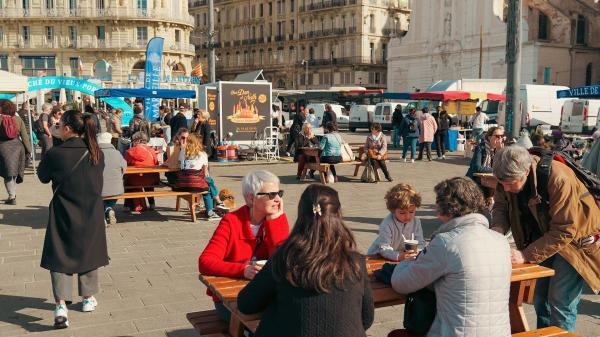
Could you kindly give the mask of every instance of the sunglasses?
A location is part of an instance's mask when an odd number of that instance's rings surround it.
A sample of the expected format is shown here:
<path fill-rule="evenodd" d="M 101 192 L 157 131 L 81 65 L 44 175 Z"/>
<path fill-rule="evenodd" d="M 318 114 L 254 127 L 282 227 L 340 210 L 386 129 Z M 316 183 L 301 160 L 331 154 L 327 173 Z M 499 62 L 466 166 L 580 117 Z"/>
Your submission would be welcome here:
<path fill-rule="evenodd" d="M 505 135 L 492 135 L 492 137 L 499 138 L 500 139 L 504 139 L 505 137 Z"/>
<path fill-rule="evenodd" d="M 277 191 L 279 192 L 260 192 L 255 195 L 259 196 L 266 195 L 269 197 L 269 200 L 272 200 L 276 198 L 276 196 L 283 197 L 284 193 L 284 191 L 282 190 Z"/>

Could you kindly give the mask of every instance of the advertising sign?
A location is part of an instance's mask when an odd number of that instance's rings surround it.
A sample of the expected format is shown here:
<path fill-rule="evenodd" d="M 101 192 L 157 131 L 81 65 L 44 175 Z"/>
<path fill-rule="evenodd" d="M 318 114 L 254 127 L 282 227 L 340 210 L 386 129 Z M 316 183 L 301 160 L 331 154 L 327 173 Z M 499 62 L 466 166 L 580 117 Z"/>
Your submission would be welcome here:
<path fill-rule="evenodd" d="M 218 107 L 220 108 L 221 116 L 221 134 L 224 138 L 229 132 L 233 133 L 232 140 L 238 142 L 245 142 L 252 141 L 256 135 L 262 135 L 266 127 L 271 126 L 271 83 L 226 82 L 219 82 L 219 88 L 220 98 Z"/>
<path fill-rule="evenodd" d="M 144 88 L 149 89 L 160 89 L 162 65 L 162 59 L 164 39 L 159 37 L 154 37 L 148 42 L 146 52 L 145 75 Z M 154 98 L 146 98 L 144 102 L 144 113 L 147 120 L 154 120 L 158 118 L 159 112 L 160 99 Z"/>
<path fill-rule="evenodd" d="M 210 116 L 209 124 L 212 130 L 217 130 L 217 133 L 220 129 L 220 120 L 218 104 L 218 92 L 216 88 L 206 88 L 206 109 Z M 220 133 L 218 137 L 220 140 Z"/>

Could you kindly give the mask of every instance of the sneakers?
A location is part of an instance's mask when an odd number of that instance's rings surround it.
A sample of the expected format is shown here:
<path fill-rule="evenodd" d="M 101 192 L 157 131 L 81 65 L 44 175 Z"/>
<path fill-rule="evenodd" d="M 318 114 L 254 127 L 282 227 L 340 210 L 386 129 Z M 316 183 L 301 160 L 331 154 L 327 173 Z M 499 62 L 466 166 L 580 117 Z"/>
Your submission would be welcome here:
<path fill-rule="evenodd" d="M 406 158 L 405 158 L 403 158 L 403 162 L 405 162 L 406 164 L 407 160 Z"/>
<path fill-rule="evenodd" d="M 6 199 L 4 203 L 7 205 L 16 205 L 16 198 L 8 198 L 10 199 Z"/>
<path fill-rule="evenodd" d="M 156 207 L 154 203 L 149 203 L 148 210 L 152 210 L 151 211 L 155 210 L 155 206 Z"/>
<path fill-rule="evenodd" d="M 415 161 L 415 159 L 411 159 L 411 163 L 414 163 Z"/>
<path fill-rule="evenodd" d="M 209 221 L 220 221 L 222 219 L 221 216 L 220 216 L 214 212 L 211 212 L 207 217 L 206 219 Z"/>
<path fill-rule="evenodd" d="M 442 159 L 444 159 L 445 161 L 446 157 L 445 154 L 444 156 L 443 154 Z"/>
<path fill-rule="evenodd" d="M 110 208 L 108 208 L 105 212 L 105 220 L 108 225 L 113 225 L 117 223 L 116 215 L 114 209 Z"/>
<path fill-rule="evenodd" d="M 68 311 L 65 304 L 57 304 L 54 313 L 54 327 L 57 329 L 63 329 L 68 327 L 69 326 L 68 315 Z"/>
<path fill-rule="evenodd" d="M 92 297 L 85 298 L 83 299 L 82 306 L 82 311 L 85 312 L 90 312 L 95 310 L 98 304 L 97 301 L 94 296 L 90 296 Z"/>

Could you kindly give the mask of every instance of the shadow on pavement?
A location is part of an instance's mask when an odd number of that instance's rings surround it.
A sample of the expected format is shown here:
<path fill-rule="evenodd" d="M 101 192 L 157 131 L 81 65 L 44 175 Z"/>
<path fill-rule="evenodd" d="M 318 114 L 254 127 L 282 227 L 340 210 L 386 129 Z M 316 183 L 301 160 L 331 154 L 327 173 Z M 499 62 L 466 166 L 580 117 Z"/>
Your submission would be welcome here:
<path fill-rule="evenodd" d="M 600 303 L 591 301 L 586 299 L 581 299 L 579 306 L 578 313 L 580 315 L 588 315 L 600 318 Z"/>
<path fill-rule="evenodd" d="M 41 318 L 19 313 L 18 311 L 29 308 L 36 309 L 46 310 L 50 311 L 54 310 L 55 305 L 52 303 L 47 303 L 45 298 L 38 298 L 17 296 L 5 295 L 0 295 L 0 303 L 3 303 L 0 307 L 0 321 L 10 324 L 17 325 L 30 332 L 37 332 L 53 330 L 55 328 L 51 325 L 44 325 L 37 323 L 42 320 Z"/>
<path fill-rule="evenodd" d="M 167 336 L 172 337 L 196 337 L 198 336 L 197 332 L 193 329 L 179 329 L 181 330 L 176 330 L 168 332 L 167 331 Z"/>
<path fill-rule="evenodd" d="M 48 206 L 28 206 L 20 209 L 10 209 L 2 211 L 2 223 L 12 226 L 26 227 L 30 227 L 33 229 L 39 229 L 46 228 L 47 224 L 48 214 Z"/>

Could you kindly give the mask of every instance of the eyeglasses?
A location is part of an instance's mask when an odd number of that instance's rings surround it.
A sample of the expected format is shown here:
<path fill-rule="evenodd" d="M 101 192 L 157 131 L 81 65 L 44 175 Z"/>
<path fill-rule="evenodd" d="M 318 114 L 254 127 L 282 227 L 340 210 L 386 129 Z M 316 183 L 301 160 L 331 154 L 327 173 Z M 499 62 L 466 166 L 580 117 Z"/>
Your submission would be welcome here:
<path fill-rule="evenodd" d="M 260 192 L 255 195 L 259 196 L 266 195 L 269 197 L 269 200 L 272 200 L 276 198 L 276 196 L 283 197 L 284 193 L 284 191 L 282 190 L 277 191 L 279 192 Z"/>
<path fill-rule="evenodd" d="M 497 138 L 502 139 L 506 138 L 505 135 L 493 135 L 491 136 Z"/>

